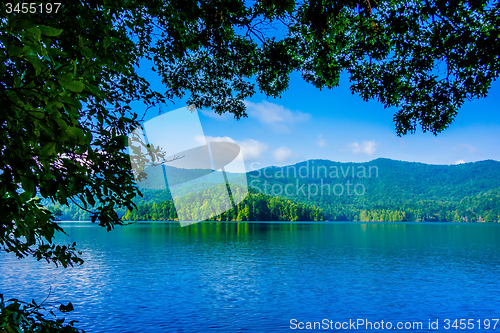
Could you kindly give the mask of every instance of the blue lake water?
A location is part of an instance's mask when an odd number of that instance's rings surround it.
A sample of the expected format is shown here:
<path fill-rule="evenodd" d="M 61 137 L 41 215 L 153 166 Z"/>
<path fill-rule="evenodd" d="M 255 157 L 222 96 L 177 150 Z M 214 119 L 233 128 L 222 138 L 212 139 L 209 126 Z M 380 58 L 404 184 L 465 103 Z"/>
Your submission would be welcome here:
<path fill-rule="evenodd" d="M 51 290 L 49 301 L 72 302 L 75 308 L 66 318 L 80 320 L 77 326 L 91 332 L 262 332 L 289 331 L 300 322 L 329 322 L 330 328 L 359 319 L 372 322 L 391 322 L 396 333 L 396 323 L 422 322 L 422 328 L 406 330 L 417 332 L 436 332 L 463 331 L 459 328 L 445 329 L 447 320 L 473 319 L 474 329 L 462 330 L 469 332 L 478 331 L 478 324 L 490 323 L 490 332 L 495 322 L 485 321 L 500 318 L 500 225 L 492 224 L 416 223 L 347 223 L 201 223 L 182 228 L 176 223 L 156 223 L 128 225 L 109 232 L 89 223 L 62 224 L 69 234 L 57 236 L 59 242 L 76 241 L 82 251 L 85 262 L 82 266 L 63 269 L 30 259 L 19 260 L 10 254 L 0 253 L 0 292 L 6 297 L 42 301 Z M 368 326 L 359 326 L 357 331 L 366 332 L 376 331 Z M 429 321 L 438 323 L 438 329 L 428 329 Z M 500 331 L 500 322 L 495 330 Z"/>

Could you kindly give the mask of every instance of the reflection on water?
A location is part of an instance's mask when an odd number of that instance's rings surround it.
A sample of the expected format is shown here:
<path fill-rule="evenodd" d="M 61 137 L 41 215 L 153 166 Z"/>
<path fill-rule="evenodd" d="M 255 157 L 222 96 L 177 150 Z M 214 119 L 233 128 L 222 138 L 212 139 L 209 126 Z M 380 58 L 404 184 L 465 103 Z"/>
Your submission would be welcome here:
<path fill-rule="evenodd" d="M 58 236 L 59 241 L 75 241 L 84 253 L 85 265 L 64 269 L 27 259 L 21 261 L 8 254 L 0 254 L 0 293 L 26 300 L 45 298 L 51 288 L 51 301 L 72 302 L 76 309 L 67 317 L 80 320 L 79 326 L 91 332 L 252 331 L 256 332 L 288 330 L 292 317 L 302 321 L 319 321 L 325 318 L 336 321 L 362 318 L 377 321 L 423 321 L 450 318 L 498 318 L 500 306 L 500 226 L 488 224 L 361 223 L 201 223 L 182 228 L 175 223 L 158 223 L 136 224 L 118 228 L 108 233 L 102 228 L 86 223 L 63 224 L 69 236 Z"/>

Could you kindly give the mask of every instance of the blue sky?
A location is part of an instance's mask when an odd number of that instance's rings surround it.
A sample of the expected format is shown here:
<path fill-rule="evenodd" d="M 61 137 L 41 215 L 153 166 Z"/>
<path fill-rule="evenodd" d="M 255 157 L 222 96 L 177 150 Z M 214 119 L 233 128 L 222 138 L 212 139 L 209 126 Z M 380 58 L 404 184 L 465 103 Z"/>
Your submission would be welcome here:
<path fill-rule="evenodd" d="M 435 136 L 431 133 L 422 133 L 420 129 L 417 133 L 398 137 L 394 129 L 393 116 L 398 109 L 392 108 L 385 109 L 378 101 L 364 102 L 359 96 L 350 94 L 348 76 L 343 76 L 338 88 L 320 90 L 303 81 L 299 73 L 294 73 L 291 77 L 290 88 L 279 98 L 268 98 L 262 94 L 257 94 L 246 101 L 248 117 L 237 121 L 231 114 L 217 115 L 210 110 L 198 110 L 204 133 L 209 141 L 230 141 L 240 145 L 248 170 L 271 165 L 287 165 L 310 159 L 326 159 L 343 162 L 365 162 L 381 157 L 399 160 L 437 164 L 453 164 L 491 159 L 500 160 L 500 112 L 500 83 L 494 83 L 486 98 L 465 103 L 450 128 Z M 151 67 L 144 65 L 138 70 L 158 91 L 162 91 L 160 80 L 155 73 L 144 69 Z M 185 100 L 179 100 L 172 104 L 162 107 L 162 113 L 175 110 L 186 105 Z M 158 111 L 150 110 L 146 120 L 158 115 Z M 142 115 L 139 106 L 135 111 Z"/>

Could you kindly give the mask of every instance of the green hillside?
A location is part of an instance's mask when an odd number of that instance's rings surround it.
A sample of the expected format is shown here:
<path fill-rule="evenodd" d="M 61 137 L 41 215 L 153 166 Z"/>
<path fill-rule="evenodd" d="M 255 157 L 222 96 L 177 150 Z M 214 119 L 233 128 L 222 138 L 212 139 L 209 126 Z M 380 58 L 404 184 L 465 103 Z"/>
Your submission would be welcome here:
<path fill-rule="evenodd" d="M 277 195 L 318 207 L 322 209 L 326 219 L 333 220 L 402 221 L 453 221 L 457 222 L 478 221 L 500 221 L 500 202 L 498 194 L 500 187 L 500 162 L 490 160 L 457 165 L 431 165 L 420 163 L 398 161 L 387 159 L 377 159 L 366 163 L 342 163 L 325 160 L 312 160 L 285 167 L 269 167 L 248 173 L 249 185 L 263 193 Z"/>
<path fill-rule="evenodd" d="M 320 221 L 324 219 L 321 209 L 320 209 L 292 201 L 285 198 L 275 197 L 252 191 L 237 207 L 217 216 L 209 219 L 213 221 Z M 158 201 L 143 201 L 138 204 L 136 210 L 126 212 L 122 219 L 126 220 L 157 221 L 173 220 L 177 220 L 177 214 L 176 209 L 172 200 Z M 196 206 L 197 202 L 192 201 L 187 206 L 191 205 Z"/>

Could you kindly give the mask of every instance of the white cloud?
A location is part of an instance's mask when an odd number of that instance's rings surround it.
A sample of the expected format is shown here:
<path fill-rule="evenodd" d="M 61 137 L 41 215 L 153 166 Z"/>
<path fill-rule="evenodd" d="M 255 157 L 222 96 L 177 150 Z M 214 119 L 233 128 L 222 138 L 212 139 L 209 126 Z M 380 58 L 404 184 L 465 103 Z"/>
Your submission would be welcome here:
<path fill-rule="evenodd" d="M 288 159 L 292 156 L 293 152 L 292 150 L 285 146 L 283 146 L 273 151 L 273 155 L 276 161 L 281 162 L 282 162 Z"/>
<path fill-rule="evenodd" d="M 292 111 L 284 106 L 264 101 L 258 103 L 254 103 L 246 100 L 245 103 L 249 116 L 255 118 L 262 123 L 271 126 L 276 132 L 285 132 L 289 131 L 291 125 L 309 120 L 312 115 L 298 111 Z"/>
<path fill-rule="evenodd" d="M 266 144 L 253 139 L 246 139 L 243 141 L 238 142 L 242 150 L 243 155 L 246 160 L 254 160 L 260 158 L 262 153 L 268 148 L 268 145 Z"/>
<path fill-rule="evenodd" d="M 454 163 L 455 165 L 467 163 L 462 159 L 460 159 L 458 160 Z"/>
<path fill-rule="evenodd" d="M 230 113 L 227 112 L 220 115 L 216 113 L 213 111 L 203 110 L 199 110 L 202 114 L 210 118 L 218 120 L 228 120 L 234 117 L 234 115 Z"/>
<path fill-rule="evenodd" d="M 353 153 L 355 154 L 362 153 L 371 156 L 374 154 L 377 149 L 378 144 L 376 144 L 374 140 L 370 141 L 365 140 L 360 144 L 357 142 L 352 143 L 348 145 L 349 150 Z"/>
<path fill-rule="evenodd" d="M 316 141 L 319 147 L 325 147 L 327 145 L 327 141 L 324 139 L 323 140 L 322 134 L 320 134 L 317 139 Z"/>
<path fill-rule="evenodd" d="M 241 150 L 243 157 L 246 161 L 251 160 L 255 160 L 261 157 L 261 155 L 264 151 L 268 149 L 268 145 L 253 139 L 246 139 L 242 141 L 238 141 L 231 138 L 227 136 L 223 137 L 201 136 L 196 136 L 196 140 L 201 144 L 205 144 L 205 138 L 207 142 L 229 142 L 238 144 Z"/>

